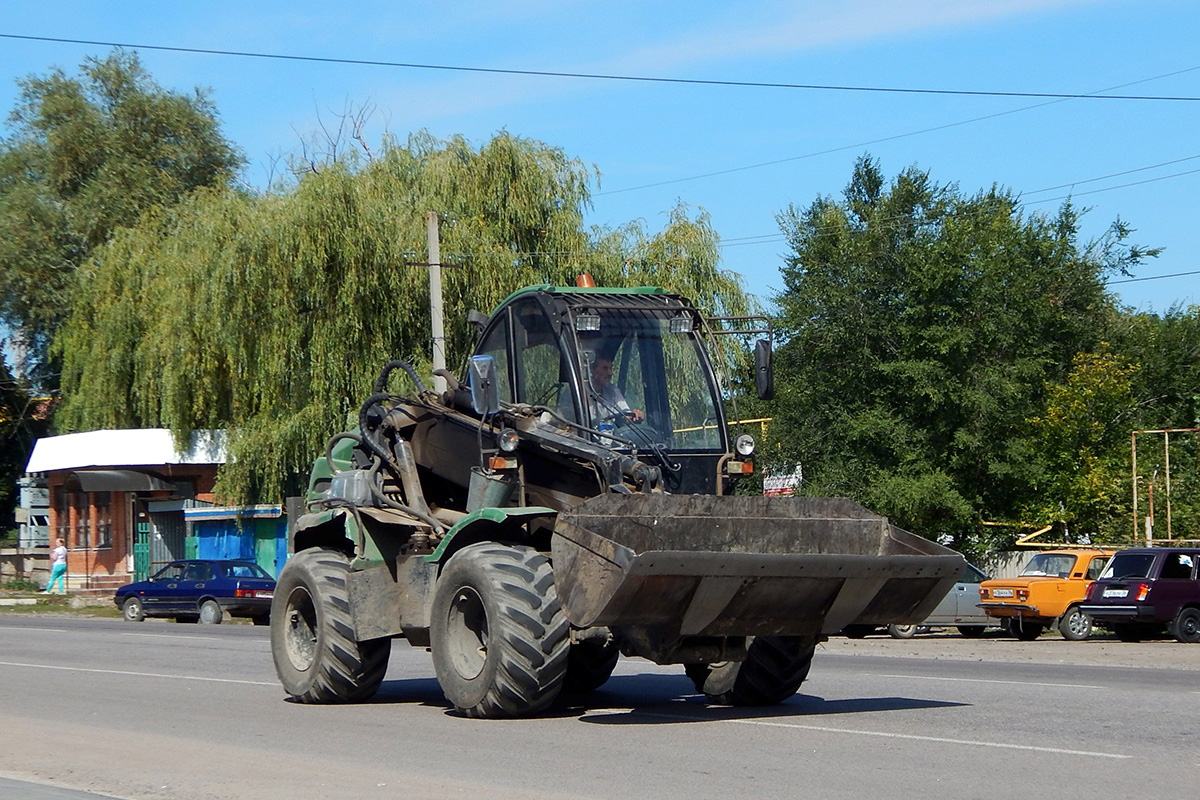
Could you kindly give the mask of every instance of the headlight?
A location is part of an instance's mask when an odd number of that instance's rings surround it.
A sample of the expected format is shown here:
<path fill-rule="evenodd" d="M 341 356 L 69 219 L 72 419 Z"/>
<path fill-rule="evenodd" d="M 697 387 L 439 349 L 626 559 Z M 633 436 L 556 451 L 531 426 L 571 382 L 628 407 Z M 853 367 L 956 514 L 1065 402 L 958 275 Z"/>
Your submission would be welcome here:
<path fill-rule="evenodd" d="M 516 451 L 519 443 L 518 432 L 510 428 L 503 428 L 498 436 L 498 445 L 501 450 L 506 453 L 512 453 Z"/>
<path fill-rule="evenodd" d="M 755 447 L 755 443 L 753 437 L 748 434 L 740 434 L 735 441 L 735 448 L 738 454 L 743 457 L 747 457 L 753 454 Z"/>

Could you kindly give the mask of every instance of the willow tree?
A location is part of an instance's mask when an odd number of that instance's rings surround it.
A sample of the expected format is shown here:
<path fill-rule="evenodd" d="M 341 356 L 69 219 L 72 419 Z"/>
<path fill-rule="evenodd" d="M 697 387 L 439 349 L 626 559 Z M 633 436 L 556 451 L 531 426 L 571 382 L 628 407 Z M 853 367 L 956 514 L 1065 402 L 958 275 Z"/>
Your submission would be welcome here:
<path fill-rule="evenodd" d="M 425 135 L 387 144 L 378 157 L 364 164 L 328 163 L 285 190 L 256 198 L 224 190 L 202 192 L 114 237 L 81 276 L 78 304 L 57 343 L 64 359 L 62 424 L 78 428 L 165 426 L 182 436 L 196 427 L 230 430 L 232 460 L 222 471 L 218 491 L 232 500 L 268 500 L 298 488 L 297 482 L 331 433 L 346 426 L 385 361 L 403 357 L 427 371 L 430 360 L 428 277 L 425 268 L 427 211 L 440 214 L 442 260 L 456 265 L 443 271 L 450 364 L 464 359 L 472 341 L 465 311 L 490 309 L 515 288 L 532 283 L 569 283 L 582 270 L 608 285 L 654 282 L 696 297 L 709 309 L 746 309 L 748 302 L 736 277 L 716 269 L 716 242 L 705 217 L 693 221 L 680 209 L 662 233 L 650 237 L 633 225 L 616 232 L 584 230 L 583 217 L 594 175 L 586 166 L 551 147 L 502 133 L 477 149 L 461 138 L 441 142 Z"/>

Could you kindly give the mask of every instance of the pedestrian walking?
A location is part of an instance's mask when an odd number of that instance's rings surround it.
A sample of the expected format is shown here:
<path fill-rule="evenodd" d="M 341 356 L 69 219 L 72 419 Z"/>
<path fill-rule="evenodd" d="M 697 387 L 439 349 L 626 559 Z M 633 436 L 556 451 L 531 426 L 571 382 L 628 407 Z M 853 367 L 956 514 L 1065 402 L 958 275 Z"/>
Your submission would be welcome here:
<path fill-rule="evenodd" d="M 67 551 L 64 538 L 58 538 L 57 543 L 51 552 L 51 571 L 49 581 L 44 592 L 51 593 L 57 580 L 61 592 L 65 594 L 65 575 L 67 568 Z"/>

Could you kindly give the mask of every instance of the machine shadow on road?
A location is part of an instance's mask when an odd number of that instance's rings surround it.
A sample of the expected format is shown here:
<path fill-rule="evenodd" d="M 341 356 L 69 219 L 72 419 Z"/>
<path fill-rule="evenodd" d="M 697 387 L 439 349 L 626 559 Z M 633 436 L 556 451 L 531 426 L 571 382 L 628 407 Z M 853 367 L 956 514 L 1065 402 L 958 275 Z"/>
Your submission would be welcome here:
<path fill-rule="evenodd" d="M 762 720 L 802 717 L 824 717 L 833 715 L 904 710 L 932 709 L 963 706 L 968 704 L 906 697 L 876 697 L 827 700 L 821 697 L 800 693 L 778 705 L 757 707 L 734 707 L 709 705 L 685 680 L 686 688 L 677 692 L 669 692 L 669 688 L 679 688 L 678 683 L 657 674 L 614 677 L 599 691 L 576 700 L 562 711 L 578 717 L 580 721 L 594 724 L 647 725 L 740 720 Z M 662 684 L 660 692 L 647 692 L 646 681 Z"/>
<path fill-rule="evenodd" d="M 919 710 L 962 706 L 968 704 L 893 696 L 828 700 L 817 696 L 800 693 L 779 705 L 759 707 L 710 706 L 694 689 L 686 677 L 655 673 L 614 676 L 601 689 L 584 695 L 560 697 L 553 706 L 536 716 L 543 718 L 572 719 L 595 724 L 621 724 L 638 725 L 825 716 L 901 710 Z M 422 705 L 458 717 L 444 696 L 436 678 L 414 678 L 384 681 L 379 691 L 366 704 Z"/>

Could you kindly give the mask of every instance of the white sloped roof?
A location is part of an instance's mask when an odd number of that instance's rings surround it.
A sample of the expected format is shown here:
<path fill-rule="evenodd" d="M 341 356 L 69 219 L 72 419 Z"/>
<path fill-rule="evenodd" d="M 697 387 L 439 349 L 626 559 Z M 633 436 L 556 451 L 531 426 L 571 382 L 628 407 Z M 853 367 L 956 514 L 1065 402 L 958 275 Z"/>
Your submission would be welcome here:
<path fill-rule="evenodd" d="M 177 464 L 225 464 L 224 431 L 193 431 L 188 449 L 182 453 L 178 451 L 170 431 L 166 429 L 133 429 L 129 430 L 103 430 L 46 437 L 37 440 L 25 469 L 26 473 L 34 473 L 68 469 Z"/>

